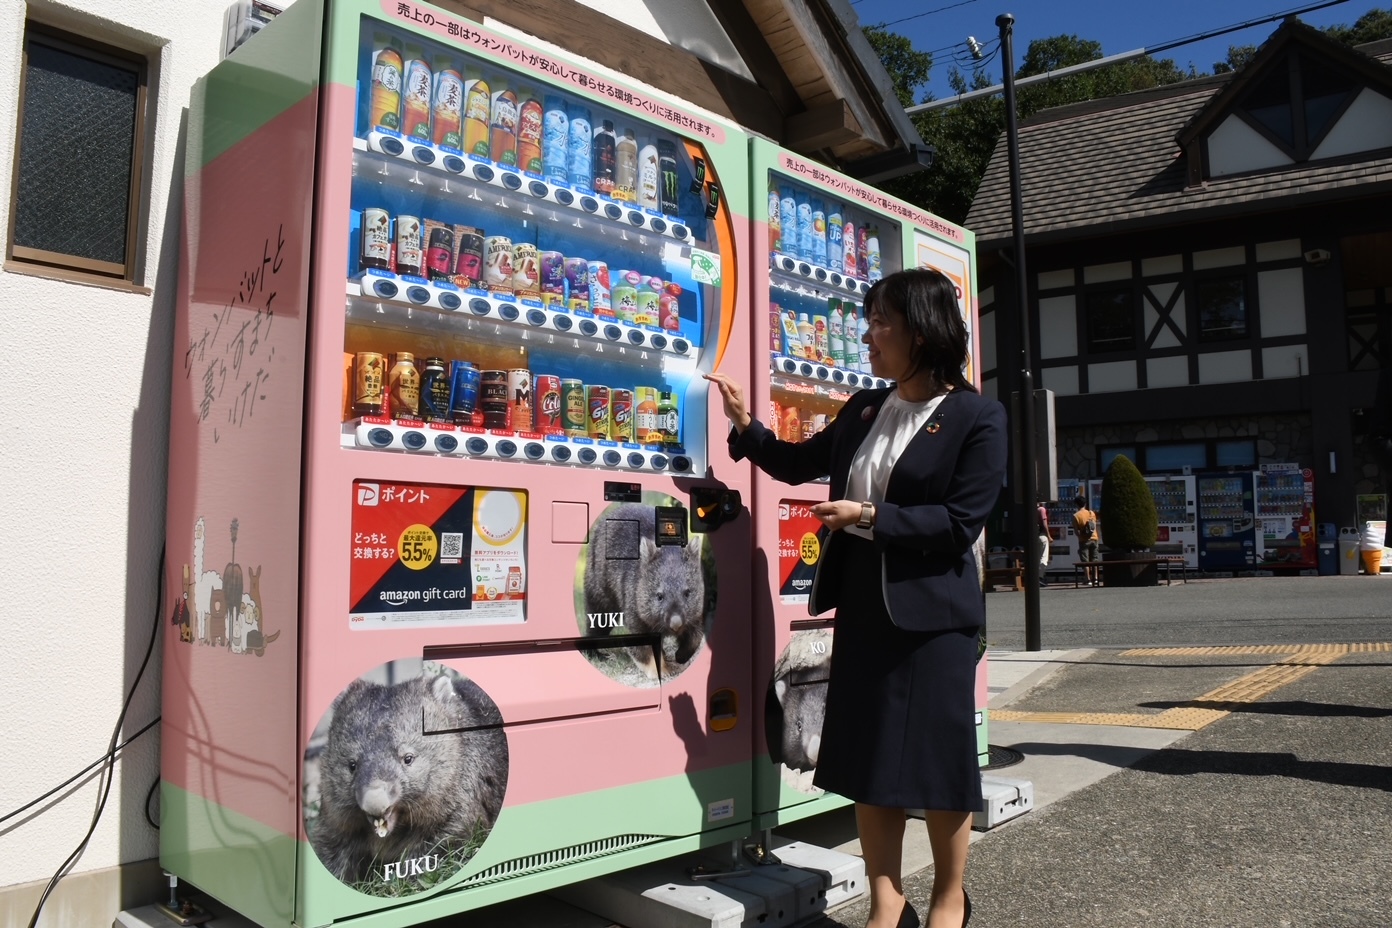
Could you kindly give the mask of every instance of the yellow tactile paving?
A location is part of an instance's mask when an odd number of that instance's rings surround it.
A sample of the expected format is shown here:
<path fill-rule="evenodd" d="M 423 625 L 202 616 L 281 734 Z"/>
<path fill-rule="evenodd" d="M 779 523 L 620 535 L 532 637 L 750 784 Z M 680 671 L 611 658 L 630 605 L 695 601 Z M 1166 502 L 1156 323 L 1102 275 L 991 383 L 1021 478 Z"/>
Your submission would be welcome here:
<path fill-rule="evenodd" d="M 1132 649 L 1120 652 L 1120 656 L 1286 655 L 1283 659 L 1263 667 L 1191 700 L 1189 705 L 1172 708 L 1157 714 L 1067 712 L 1024 712 L 1005 709 L 991 710 L 990 717 L 994 721 L 1102 725 L 1196 731 L 1226 716 L 1237 705 L 1254 703 L 1275 690 L 1351 653 L 1392 652 L 1392 642 L 1377 643 L 1159 648 Z"/>

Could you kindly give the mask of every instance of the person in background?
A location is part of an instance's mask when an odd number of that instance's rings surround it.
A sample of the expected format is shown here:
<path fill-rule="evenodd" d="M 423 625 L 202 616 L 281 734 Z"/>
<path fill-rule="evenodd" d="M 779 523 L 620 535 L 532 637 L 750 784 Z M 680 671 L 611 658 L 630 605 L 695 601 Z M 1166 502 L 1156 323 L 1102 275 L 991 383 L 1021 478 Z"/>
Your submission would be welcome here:
<path fill-rule="evenodd" d="M 1079 544 L 1079 560 L 1083 562 L 1099 562 L 1100 527 L 1097 514 L 1088 507 L 1086 496 L 1079 494 L 1075 501 L 1077 507 L 1073 519 L 1074 530 Z M 1086 586 L 1101 586 L 1099 567 L 1095 566 L 1084 566 Z"/>
<path fill-rule="evenodd" d="M 974 692 L 979 631 L 985 620 L 985 606 L 973 546 L 998 498 L 1006 463 L 1006 413 L 999 402 L 981 396 L 962 373 L 968 359 L 968 337 L 951 280 L 933 269 L 914 269 L 891 274 L 871 287 L 864 300 L 869 328 L 864 337 L 873 374 L 896 382 L 892 387 L 854 392 L 827 427 L 801 443 L 783 441 L 749 413 L 742 387 L 725 374 L 706 375 L 719 389 L 732 429 L 728 445 L 735 461 L 746 458 L 778 481 L 794 485 L 829 475 L 829 501 L 811 507 L 826 531 L 808 603 L 812 615 L 836 608 L 832 655 L 815 785 L 853 800 L 872 902 L 867 928 L 919 928 L 919 916 L 902 892 L 901 873 L 906 808 L 923 809 L 935 867 L 926 928 L 963 928 L 972 910 L 963 880 L 973 812 L 982 809 L 981 777 L 977 759 Z"/>
<path fill-rule="evenodd" d="M 1039 581 L 1041 587 L 1048 587 L 1048 581 L 1045 573 L 1051 560 L 1051 536 L 1047 508 L 1042 497 L 1037 505 L 1037 532 L 1039 539 L 1040 551 L 1039 555 L 1040 567 L 1040 574 Z"/>

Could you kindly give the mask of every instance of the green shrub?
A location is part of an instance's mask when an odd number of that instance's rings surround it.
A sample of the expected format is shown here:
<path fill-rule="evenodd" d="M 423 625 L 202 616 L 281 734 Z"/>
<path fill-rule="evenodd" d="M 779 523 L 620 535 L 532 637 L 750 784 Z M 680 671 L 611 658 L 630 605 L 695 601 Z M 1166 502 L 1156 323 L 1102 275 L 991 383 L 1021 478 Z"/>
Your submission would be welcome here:
<path fill-rule="evenodd" d="M 1109 466 L 1104 476 L 1101 494 L 1101 539 L 1109 549 L 1137 551 L 1153 548 L 1157 538 L 1158 518 L 1153 496 L 1136 466 L 1125 455 L 1118 455 Z"/>

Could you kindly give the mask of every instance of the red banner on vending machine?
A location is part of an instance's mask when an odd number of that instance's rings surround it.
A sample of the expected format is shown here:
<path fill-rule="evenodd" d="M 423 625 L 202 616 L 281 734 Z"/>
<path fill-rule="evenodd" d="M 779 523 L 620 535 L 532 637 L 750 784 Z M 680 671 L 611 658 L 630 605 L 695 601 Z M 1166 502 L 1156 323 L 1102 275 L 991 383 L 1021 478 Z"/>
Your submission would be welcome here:
<path fill-rule="evenodd" d="M 525 620 L 526 578 L 525 540 L 526 492 L 516 490 L 368 481 L 356 481 L 353 486 L 352 535 L 350 550 L 351 626 L 356 629 L 519 623 Z"/>
<path fill-rule="evenodd" d="M 783 604 L 805 604 L 808 600 L 816 567 L 821 551 L 821 536 L 817 533 L 824 528 L 821 523 L 809 510 L 816 502 L 803 500 L 780 500 L 779 505 L 779 535 L 778 570 L 780 599 Z"/>

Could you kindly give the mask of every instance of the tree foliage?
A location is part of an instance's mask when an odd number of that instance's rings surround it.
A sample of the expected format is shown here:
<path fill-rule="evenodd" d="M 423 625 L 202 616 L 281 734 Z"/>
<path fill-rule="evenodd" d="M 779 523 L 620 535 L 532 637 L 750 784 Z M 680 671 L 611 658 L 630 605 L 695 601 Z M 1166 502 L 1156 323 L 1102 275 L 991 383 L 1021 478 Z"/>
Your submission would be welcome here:
<path fill-rule="evenodd" d="M 889 192 L 959 224 L 964 221 L 1004 126 L 1004 105 L 999 95 L 923 112 L 913 117 L 922 140 L 938 149 L 933 168 L 883 184 Z M 1127 61 L 1018 89 L 1018 113 L 1022 120 L 1044 109 L 1167 85 L 1202 75 L 1191 64 L 1186 71 L 1170 59 L 1144 58 Z M 925 89 L 934 63 L 932 54 L 916 50 L 906 37 L 873 25 L 864 31 L 893 80 L 897 97 L 905 107 L 934 99 Z M 1104 57 L 1100 43 L 1070 34 L 1030 41 L 1016 75 L 1017 79 Z M 1325 28 L 1326 35 L 1353 45 L 1392 37 L 1392 10 L 1375 8 L 1362 15 L 1352 26 L 1338 25 Z M 954 67 L 948 77 L 955 93 L 960 94 L 999 83 L 998 65 L 995 74 L 985 67 L 966 74 Z M 1237 70 L 1253 58 L 1256 46 L 1231 46 L 1225 61 L 1214 64 L 1214 74 Z"/>
<path fill-rule="evenodd" d="M 1158 534 L 1158 515 L 1153 496 L 1143 477 L 1132 461 L 1124 455 L 1117 455 L 1108 467 L 1103 480 L 1101 495 L 1102 537 L 1109 549 L 1138 551 L 1153 548 Z"/>

